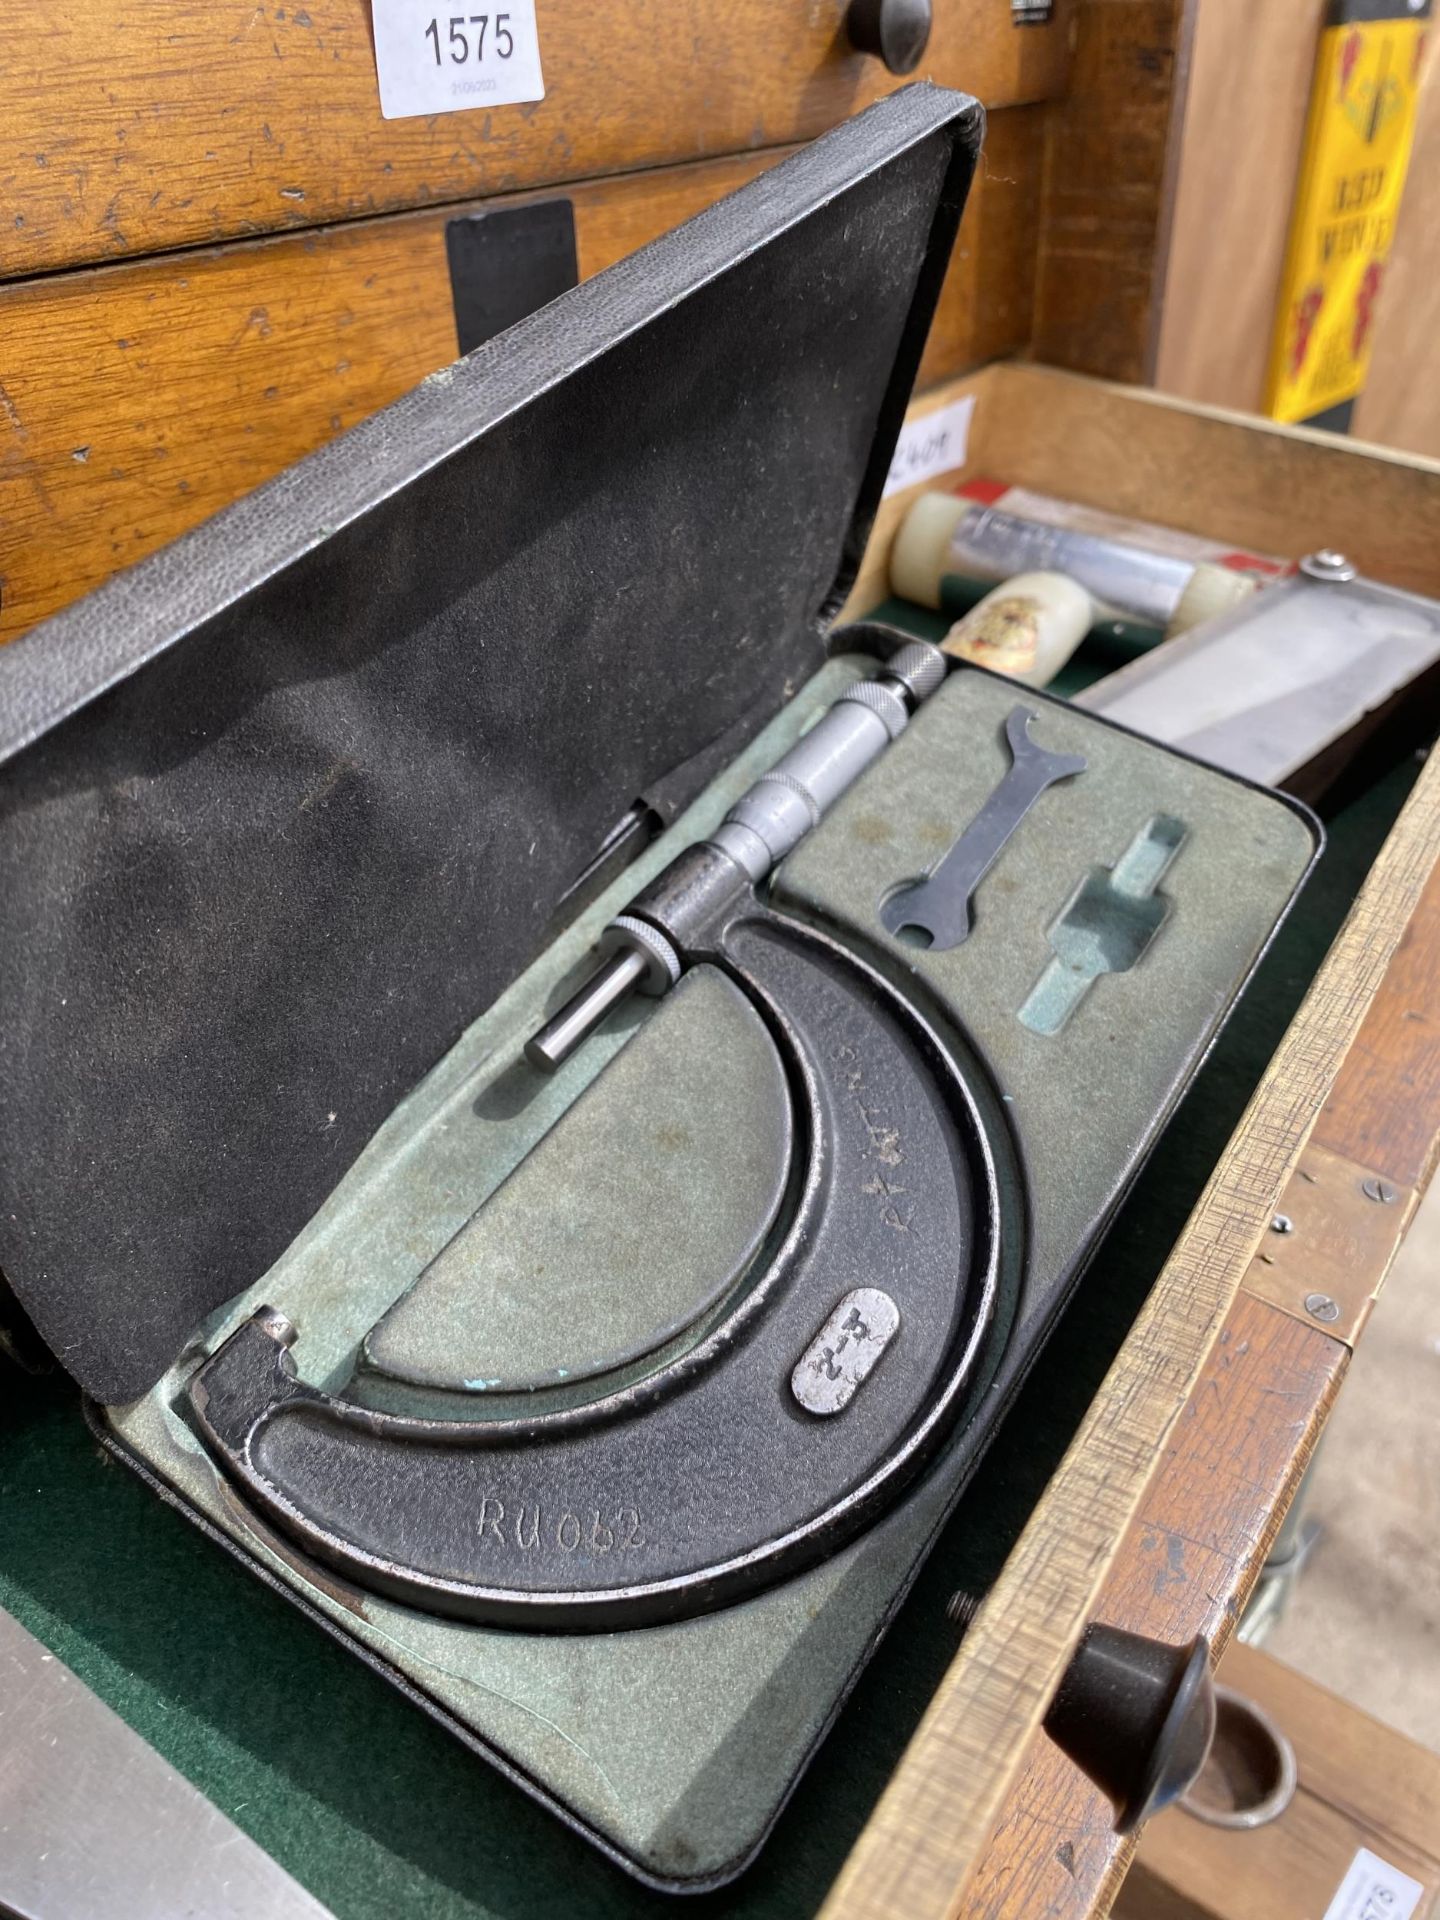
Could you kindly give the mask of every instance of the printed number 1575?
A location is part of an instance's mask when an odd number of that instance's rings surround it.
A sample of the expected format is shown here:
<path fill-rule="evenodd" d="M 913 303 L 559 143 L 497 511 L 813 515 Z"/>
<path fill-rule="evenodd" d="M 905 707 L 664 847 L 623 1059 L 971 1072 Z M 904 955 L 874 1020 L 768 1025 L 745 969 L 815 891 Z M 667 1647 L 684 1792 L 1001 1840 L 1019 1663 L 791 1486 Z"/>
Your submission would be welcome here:
<path fill-rule="evenodd" d="M 452 64 L 463 65 L 470 59 L 472 48 L 477 65 L 485 60 L 487 43 L 497 58 L 508 60 L 514 52 L 514 39 L 509 26 L 511 14 L 503 12 L 494 15 L 454 16 L 447 20 L 448 34 L 445 43 Z M 432 43 L 436 66 L 443 65 L 441 21 L 433 18 L 423 32 Z"/>

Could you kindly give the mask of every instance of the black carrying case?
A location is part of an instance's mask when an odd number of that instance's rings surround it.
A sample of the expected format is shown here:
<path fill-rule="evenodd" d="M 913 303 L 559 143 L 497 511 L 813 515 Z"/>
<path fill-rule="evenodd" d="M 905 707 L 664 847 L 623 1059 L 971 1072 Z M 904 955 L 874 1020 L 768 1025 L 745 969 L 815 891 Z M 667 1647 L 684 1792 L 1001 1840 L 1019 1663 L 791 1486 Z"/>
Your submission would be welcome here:
<path fill-rule="evenodd" d="M 0 1266 L 33 1325 L 94 1402 L 117 1408 L 144 1395 L 296 1239 L 388 1116 L 573 915 L 616 846 L 638 846 L 637 822 L 669 825 L 823 664 L 879 501 L 979 149 L 984 115 L 969 98 L 922 85 L 891 96 L 675 232 L 571 292 L 0 656 Z M 170 1503 L 464 1742 L 652 1885 L 698 1889 L 730 1878 L 759 1844 L 696 1871 L 627 1849 L 318 1603 L 324 1577 L 257 1525 L 252 1537 L 311 1586 L 308 1598 L 177 1490 L 92 1408 L 96 1433 Z M 1071 1270 L 1036 1303 L 1034 1330 L 995 1387 L 998 1416 L 1074 1276 Z M 857 1658 L 863 1664 L 920 1563 L 911 1543 Z M 822 1694 L 821 1738 L 859 1665 Z"/>
<path fill-rule="evenodd" d="M 46 1343 L 95 1400 L 125 1403 L 150 1387 L 215 1308 L 253 1282 L 289 1244 L 399 1100 L 541 948 L 584 872 L 635 806 L 669 822 L 821 662 L 880 496 L 981 140 L 982 109 L 967 97 L 920 85 L 890 97 L 656 243 L 565 296 L 0 654 L 0 1269 Z"/>
<path fill-rule="evenodd" d="M 258 1279 L 300 1232 L 392 1110 L 578 908 L 582 879 L 638 819 L 669 824 L 821 665 L 879 501 L 980 145 L 984 114 L 969 98 L 921 85 L 891 96 L 682 227 L 554 303 L 0 654 L 0 1267 L 17 1304 L 93 1402 L 116 1407 L 142 1396 L 197 1338 L 208 1316 Z M 161 1495 L 468 1745 L 573 1822 L 556 1796 L 215 1526 L 122 1443 L 95 1407 L 95 1431 Z M 644 1878 L 659 1876 L 587 1825 L 590 1837 Z"/>

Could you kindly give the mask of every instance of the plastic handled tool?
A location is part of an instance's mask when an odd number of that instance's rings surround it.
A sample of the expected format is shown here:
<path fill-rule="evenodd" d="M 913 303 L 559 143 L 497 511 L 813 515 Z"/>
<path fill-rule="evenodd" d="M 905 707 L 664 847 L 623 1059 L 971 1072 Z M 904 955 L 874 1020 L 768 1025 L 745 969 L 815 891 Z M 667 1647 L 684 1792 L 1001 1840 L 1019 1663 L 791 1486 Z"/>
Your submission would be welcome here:
<path fill-rule="evenodd" d="M 1086 637 L 1098 618 L 1095 603 L 1085 588 L 1067 575 L 1051 572 L 1032 572 L 1018 575 L 991 590 L 951 627 L 941 645 L 946 654 L 998 672 L 1029 686 L 1042 687 L 1054 679 Z"/>
<path fill-rule="evenodd" d="M 944 680 L 947 664 L 938 649 L 920 641 L 901 646 L 873 679 L 859 681 L 846 690 L 808 733 L 744 794 L 711 838 L 680 855 L 606 930 L 599 945 L 606 959 L 596 973 L 526 1044 L 526 1056 L 540 1071 L 555 1072 L 617 1005 L 637 991 L 659 996 L 678 981 L 684 964 L 676 936 L 700 905 L 731 884 L 759 883 L 819 820 L 833 803 L 906 727 L 913 712 Z"/>
<path fill-rule="evenodd" d="M 1096 619 L 1118 619 L 1174 635 L 1224 611 L 1256 591 L 1257 581 L 1248 574 L 1077 527 L 1060 525 L 951 494 L 929 493 L 919 496 L 906 515 L 890 552 L 891 589 L 902 597 L 936 608 L 947 606 L 947 578 L 999 584 L 1037 572 L 1065 575 L 1083 587 L 1095 603 Z"/>

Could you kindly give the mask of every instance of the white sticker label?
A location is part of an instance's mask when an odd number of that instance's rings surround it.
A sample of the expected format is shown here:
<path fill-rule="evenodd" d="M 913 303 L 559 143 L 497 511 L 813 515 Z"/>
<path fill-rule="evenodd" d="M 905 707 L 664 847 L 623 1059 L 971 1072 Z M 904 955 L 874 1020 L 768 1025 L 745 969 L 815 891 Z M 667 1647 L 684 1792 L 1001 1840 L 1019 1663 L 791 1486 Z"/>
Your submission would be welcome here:
<path fill-rule="evenodd" d="M 966 458 L 969 428 L 976 397 L 970 394 L 921 418 L 906 423 L 899 436 L 884 490 L 886 495 L 962 467 Z"/>
<path fill-rule="evenodd" d="M 470 0 L 373 0 L 373 25 L 382 114 L 387 119 L 452 112 L 541 100 L 544 96 L 534 0 L 507 0 L 502 10 Z"/>
<path fill-rule="evenodd" d="M 1323 1920 L 1410 1920 L 1424 1891 L 1423 1885 L 1366 1848 L 1357 1851 L 1341 1884 L 1326 1910 Z"/>

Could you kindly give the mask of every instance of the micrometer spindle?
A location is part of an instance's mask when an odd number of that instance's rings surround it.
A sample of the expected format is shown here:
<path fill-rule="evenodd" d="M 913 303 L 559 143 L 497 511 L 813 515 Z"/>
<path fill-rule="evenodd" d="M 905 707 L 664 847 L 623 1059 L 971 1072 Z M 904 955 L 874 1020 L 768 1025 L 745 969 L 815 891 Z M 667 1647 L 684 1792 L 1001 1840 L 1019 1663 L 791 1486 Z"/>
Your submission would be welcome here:
<path fill-rule="evenodd" d="M 532 1065 L 548 1073 L 558 1069 L 616 1006 L 636 991 L 663 995 L 679 978 L 685 963 L 674 936 L 677 916 L 683 918 L 698 895 L 712 896 L 732 885 L 758 884 L 821 819 L 827 810 L 906 727 L 913 712 L 944 680 L 947 663 L 937 647 L 913 641 L 892 654 L 875 677 L 850 686 L 795 745 L 739 799 L 712 837 L 681 854 L 601 935 L 602 966 L 527 1043 L 525 1052 Z"/>

